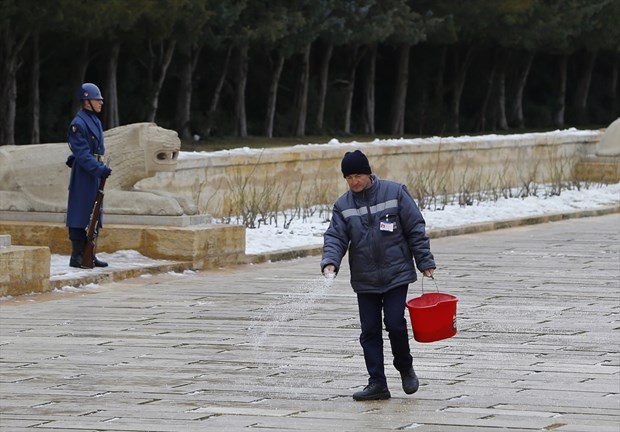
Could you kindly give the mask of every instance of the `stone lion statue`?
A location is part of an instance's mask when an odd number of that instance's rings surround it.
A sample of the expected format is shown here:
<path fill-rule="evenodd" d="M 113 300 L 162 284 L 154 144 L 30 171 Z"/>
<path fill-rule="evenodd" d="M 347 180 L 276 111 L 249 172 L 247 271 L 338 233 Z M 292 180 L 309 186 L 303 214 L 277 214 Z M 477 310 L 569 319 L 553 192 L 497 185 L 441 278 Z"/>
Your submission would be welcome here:
<path fill-rule="evenodd" d="M 105 163 L 111 157 L 110 165 L 113 171 L 106 183 L 104 207 L 107 214 L 136 215 L 162 215 L 169 216 L 192 215 L 197 213 L 196 206 L 186 198 L 159 191 L 138 190 L 133 186 L 141 180 L 153 176 L 158 172 L 175 172 L 180 145 L 180 141 L 176 132 L 162 128 L 153 123 L 137 123 L 110 129 L 104 133 L 106 146 Z M 0 146 L 0 211 L 33 212 L 66 212 L 69 176 L 71 170 L 64 164 L 70 151 L 66 143 L 33 145 L 10 145 Z"/>
<path fill-rule="evenodd" d="M 596 155 L 603 157 L 620 157 L 620 117 L 619 117 L 609 125 L 602 137 L 596 148 Z"/>

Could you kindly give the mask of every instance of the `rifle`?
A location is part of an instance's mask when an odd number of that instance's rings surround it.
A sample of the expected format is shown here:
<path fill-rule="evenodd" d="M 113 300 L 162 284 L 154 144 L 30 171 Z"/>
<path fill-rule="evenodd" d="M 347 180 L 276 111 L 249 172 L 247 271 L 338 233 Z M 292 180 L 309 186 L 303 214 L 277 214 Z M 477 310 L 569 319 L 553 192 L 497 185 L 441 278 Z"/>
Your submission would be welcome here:
<path fill-rule="evenodd" d="M 100 181 L 89 223 L 86 229 L 86 243 L 83 255 L 82 264 L 82 268 L 87 268 L 91 269 L 94 268 L 94 262 L 97 238 L 98 236 L 98 226 L 101 214 L 101 210 L 104 194 L 104 189 L 107 177 L 100 180 Z M 112 158 L 110 157 L 107 164 L 109 166 Z"/>

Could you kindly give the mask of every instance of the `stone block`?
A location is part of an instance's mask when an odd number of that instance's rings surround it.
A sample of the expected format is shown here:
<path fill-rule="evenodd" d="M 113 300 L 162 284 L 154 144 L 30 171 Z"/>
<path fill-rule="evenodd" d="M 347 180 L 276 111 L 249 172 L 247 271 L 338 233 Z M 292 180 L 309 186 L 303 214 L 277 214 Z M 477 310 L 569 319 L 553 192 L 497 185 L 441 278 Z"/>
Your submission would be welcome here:
<path fill-rule="evenodd" d="M 104 226 L 97 241 L 97 251 L 110 253 L 120 250 L 135 250 L 149 258 L 192 262 L 194 270 L 218 266 L 222 264 L 232 265 L 245 262 L 245 228 L 241 225 L 225 225 L 211 224 L 179 227 L 142 225 L 111 225 Z M 30 246 L 47 246 L 52 253 L 69 255 L 71 247 L 65 224 L 28 221 L 0 221 L 0 234 L 10 234 L 15 244 Z"/>
<path fill-rule="evenodd" d="M 620 181 L 620 157 L 602 157 L 590 157 L 581 159 L 574 167 L 575 176 L 578 180 L 606 183 L 615 183 Z"/>
<path fill-rule="evenodd" d="M 22 221 L 0 221 L 0 234 L 7 234 L 11 236 L 12 243 L 17 245 L 32 246 L 47 246 L 52 253 L 69 254 L 71 250 L 71 245 L 68 236 L 67 228 L 61 223 L 36 222 Z"/>
<path fill-rule="evenodd" d="M 49 290 L 50 280 L 50 250 L 48 247 L 18 246 L 10 246 L 8 247 L 0 248 L 0 296 L 15 296 L 35 292 L 44 292 Z"/>
<path fill-rule="evenodd" d="M 155 227 L 144 231 L 143 248 L 147 256 L 159 259 L 174 259 L 184 261 L 191 261 L 197 269 L 213 267 L 223 263 L 232 264 L 240 263 L 245 255 L 245 227 L 238 225 L 204 225 L 206 226 L 183 227 Z"/>
<path fill-rule="evenodd" d="M 97 241 L 97 250 L 103 252 L 112 252 L 120 250 L 136 250 L 144 255 L 151 256 L 143 252 L 143 238 L 146 227 L 141 225 L 105 225 L 101 231 L 101 233 Z"/>

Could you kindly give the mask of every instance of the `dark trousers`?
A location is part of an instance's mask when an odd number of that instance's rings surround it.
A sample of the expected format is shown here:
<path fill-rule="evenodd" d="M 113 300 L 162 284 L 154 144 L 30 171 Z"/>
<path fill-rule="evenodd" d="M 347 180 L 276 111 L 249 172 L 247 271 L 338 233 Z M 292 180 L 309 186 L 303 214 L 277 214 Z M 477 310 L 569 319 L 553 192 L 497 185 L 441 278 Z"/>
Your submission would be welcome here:
<path fill-rule="evenodd" d="M 79 241 L 83 241 L 85 242 L 87 238 L 85 228 L 78 228 L 70 227 L 68 228 L 69 236 L 70 240 Z"/>
<path fill-rule="evenodd" d="M 363 349 L 364 357 L 369 376 L 369 383 L 377 383 L 387 385 L 384 369 L 382 312 L 383 310 L 383 321 L 388 334 L 394 359 L 393 364 L 398 371 L 407 371 L 412 365 L 412 357 L 410 353 L 408 326 L 404 313 L 408 286 L 402 285 L 383 294 L 357 294 L 361 329 L 360 342 Z"/>

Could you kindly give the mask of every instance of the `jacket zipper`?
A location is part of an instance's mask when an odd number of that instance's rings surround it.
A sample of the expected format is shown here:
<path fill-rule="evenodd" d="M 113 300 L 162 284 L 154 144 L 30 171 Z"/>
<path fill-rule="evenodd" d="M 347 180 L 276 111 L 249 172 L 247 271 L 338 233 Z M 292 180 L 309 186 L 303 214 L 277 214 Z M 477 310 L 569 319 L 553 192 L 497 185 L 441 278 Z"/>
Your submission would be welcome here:
<path fill-rule="evenodd" d="M 377 275 L 377 279 L 378 285 L 384 285 L 384 276 L 382 270 L 382 266 L 380 265 L 382 261 L 378 259 L 377 254 L 380 250 L 380 245 L 378 245 L 376 241 L 375 224 L 375 219 L 371 212 L 368 196 L 367 190 L 363 190 L 363 194 L 367 210 L 368 217 L 369 223 L 369 228 L 371 239 L 370 246 L 371 252 L 373 256 L 374 262 L 378 264 Z"/>

